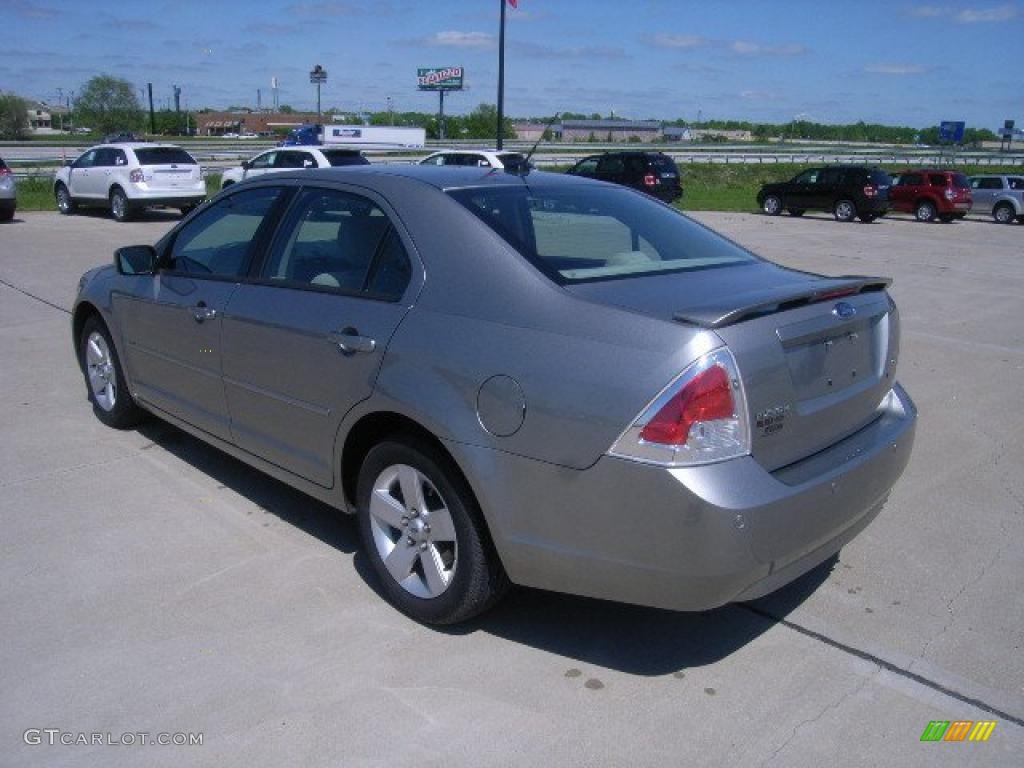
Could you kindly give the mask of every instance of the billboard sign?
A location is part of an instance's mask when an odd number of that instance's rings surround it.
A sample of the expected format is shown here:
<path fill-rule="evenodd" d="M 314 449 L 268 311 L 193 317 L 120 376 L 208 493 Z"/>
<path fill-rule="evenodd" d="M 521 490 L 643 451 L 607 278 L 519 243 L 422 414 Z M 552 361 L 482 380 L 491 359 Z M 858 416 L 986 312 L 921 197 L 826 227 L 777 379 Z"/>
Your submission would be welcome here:
<path fill-rule="evenodd" d="M 941 121 L 939 128 L 939 138 L 941 143 L 958 144 L 963 143 L 965 128 L 965 122 L 961 121 Z"/>
<path fill-rule="evenodd" d="M 417 68 L 417 74 L 418 86 L 419 90 L 433 91 L 442 90 L 463 90 L 464 67 L 445 67 L 443 68 Z"/>

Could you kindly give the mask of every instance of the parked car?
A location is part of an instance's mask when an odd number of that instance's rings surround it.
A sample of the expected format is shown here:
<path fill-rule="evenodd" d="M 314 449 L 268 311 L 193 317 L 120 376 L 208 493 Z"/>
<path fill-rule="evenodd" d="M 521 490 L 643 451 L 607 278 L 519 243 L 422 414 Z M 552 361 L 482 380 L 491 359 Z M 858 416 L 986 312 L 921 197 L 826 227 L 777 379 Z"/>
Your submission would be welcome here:
<path fill-rule="evenodd" d="M 1009 224 L 1016 220 L 1024 224 L 1024 176 L 990 175 L 971 176 L 969 180 L 973 196 L 973 205 L 972 212 L 984 214 L 990 213 L 997 222 Z"/>
<path fill-rule="evenodd" d="M 617 151 L 592 156 L 582 159 L 567 171 L 568 174 L 610 182 L 640 190 L 664 201 L 670 203 L 682 197 L 683 191 L 679 169 L 669 156 L 659 152 L 643 151 Z"/>
<path fill-rule="evenodd" d="M 16 211 L 17 198 L 16 189 L 16 182 L 12 173 L 1 157 L 0 159 L 0 221 L 9 221 L 13 219 Z"/>
<path fill-rule="evenodd" d="M 300 149 L 289 149 L 277 148 L 261 152 L 240 166 L 229 169 L 222 174 L 222 188 L 240 181 L 267 173 L 309 168 L 322 168 L 352 165 L 366 165 L 370 163 L 360 151 L 353 149 L 304 147 Z"/>
<path fill-rule="evenodd" d="M 944 223 L 963 218 L 972 207 L 972 195 L 968 178 L 962 173 L 948 170 L 926 169 L 908 169 L 893 177 L 889 195 L 889 202 L 891 210 L 914 214 L 919 221 L 928 222 L 938 219 Z"/>
<path fill-rule="evenodd" d="M 113 264 L 84 273 L 72 311 L 73 340 L 95 415 L 106 425 L 125 429 L 149 412 L 318 499 L 357 516 L 369 566 L 393 604 L 420 622 L 460 622 L 491 606 L 511 583 L 673 609 L 699 610 L 765 595 L 829 558 L 875 518 L 910 457 L 916 418 L 915 406 L 896 380 L 900 323 L 884 278 L 819 276 L 769 263 L 650 197 L 616 186 L 559 174 L 479 173 L 478 169 L 373 165 L 275 174 L 232 186 L 152 245 L 120 248 Z"/>
<path fill-rule="evenodd" d="M 128 143 L 93 147 L 56 172 L 53 189 L 59 211 L 66 215 L 74 213 L 78 206 L 95 206 L 109 208 L 116 221 L 128 221 L 136 212 L 151 206 L 178 207 L 184 216 L 206 198 L 206 186 L 200 166 L 188 152 L 178 146 L 149 143 Z"/>
<path fill-rule="evenodd" d="M 885 214 L 889 208 L 890 177 L 881 169 L 861 166 L 831 166 L 805 170 L 789 181 L 763 185 L 757 196 L 757 204 L 767 215 L 777 215 L 786 209 L 792 216 L 801 216 L 808 210 L 819 210 L 831 212 L 838 221 L 848 222 L 858 217 L 866 224 Z"/>
<path fill-rule="evenodd" d="M 432 153 L 420 161 L 419 165 L 436 166 L 464 166 L 498 169 L 503 169 L 508 165 L 520 166 L 525 160 L 525 156 L 517 152 L 500 152 L 484 149 L 474 150 L 444 150 Z"/>
<path fill-rule="evenodd" d="M 129 131 L 121 131 L 108 134 L 104 137 L 103 142 L 104 144 L 127 143 L 138 143 L 143 141 L 142 138 Z"/>

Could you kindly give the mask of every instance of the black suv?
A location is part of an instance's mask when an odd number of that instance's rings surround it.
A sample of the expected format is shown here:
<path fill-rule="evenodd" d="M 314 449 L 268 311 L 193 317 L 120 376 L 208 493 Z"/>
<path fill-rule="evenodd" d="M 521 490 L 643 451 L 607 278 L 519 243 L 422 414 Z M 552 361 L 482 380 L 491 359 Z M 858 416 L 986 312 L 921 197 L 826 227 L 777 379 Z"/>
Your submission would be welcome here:
<path fill-rule="evenodd" d="M 889 208 L 890 176 L 880 169 L 860 166 L 833 166 L 806 170 L 787 182 L 765 184 L 758 193 L 757 200 L 759 206 L 767 215 L 778 215 L 785 208 L 792 216 L 800 216 L 807 210 L 820 210 L 832 212 L 837 220 L 847 222 L 859 217 L 863 222 L 868 223 L 885 214 Z"/>
<path fill-rule="evenodd" d="M 682 197 L 683 192 L 679 170 L 671 158 L 661 152 L 637 151 L 618 151 L 587 157 L 581 160 L 566 173 L 611 182 L 638 189 L 666 202 L 670 203 Z"/>

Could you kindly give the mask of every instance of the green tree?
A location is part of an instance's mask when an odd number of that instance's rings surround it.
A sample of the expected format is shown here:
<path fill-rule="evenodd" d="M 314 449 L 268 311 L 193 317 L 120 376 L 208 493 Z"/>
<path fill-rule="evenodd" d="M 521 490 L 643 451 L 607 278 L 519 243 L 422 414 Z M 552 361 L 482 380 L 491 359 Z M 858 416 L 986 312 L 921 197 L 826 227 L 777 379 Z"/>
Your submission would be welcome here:
<path fill-rule="evenodd" d="M 128 81 L 109 75 L 99 75 L 90 79 L 81 90 L 75 105 L 76 116 L 80 122 L 100 133 L 136 129 L 142 126 L 144 122 L 143 113 L 134 88 Z"/>
<path fill-rule="evenodd" d="M 496 139 L 497 119 L 497 109 L 495 105 L 489 104 L 480 104 L 471 112 L 460 120 L 461 124 L 460 128 L 465 130 L 462 134 L 467 138 Z M 515 135 L 510 118 L 506 117 L 503 120 L 503 138 L 514 138 Z M 453 136 L 458 135 L 449 124 L 448 135 Z"/>
<path fill-rule="evenodd" d="M 0 92 L 0 138 L 7 139 L 22 139 L 28 135 L 30 126 L 27 112 L 28 104 L 24 99 L 12 93 Z"/>

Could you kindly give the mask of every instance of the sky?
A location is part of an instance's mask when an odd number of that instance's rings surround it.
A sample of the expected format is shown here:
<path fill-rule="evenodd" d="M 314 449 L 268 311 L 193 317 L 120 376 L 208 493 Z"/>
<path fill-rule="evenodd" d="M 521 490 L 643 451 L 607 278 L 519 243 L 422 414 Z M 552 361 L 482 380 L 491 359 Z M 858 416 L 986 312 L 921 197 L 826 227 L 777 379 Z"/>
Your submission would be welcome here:
<path fill-rule="evenodd" d="M 1007 117 L 1024 124 L 1024 1 L 813 0 L 519 0 L 517 9 L 508 8 L 506 32 L 506 114 L 521 117 L 567 111 L 647 119 L 730 119 L 780 123 L 800 119 L 827 123 L 870 122 L 926 127 L 944 120 L 964 120 L 971 126 L 998 128 Z M 263 106 L 271 105 L 271 77 L 279 78 L 279 103 L 315 110 L 315 87 L 309 84 L 309 70 L 318 63 L 329 71 L 322 104 L 346 111 L 385 110 L 434 112 L 438 97 L 416 90 L 416 67 L 464 66 L 467 90 L 446 97 L 446 112 L 463 114 L 482 102 L 496 103 L 499 0 L 279 0 L 134 0 L 128 4 L 83 0 L 0 0 L 0 89 L 53 103 L 101 72 L 124 77 L 140 89 L 152 81 L 159 108 L 178 84 L 187 107 L 255 106 L 260 88 Z"/>

